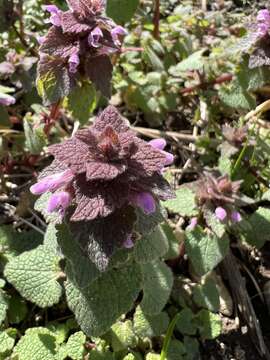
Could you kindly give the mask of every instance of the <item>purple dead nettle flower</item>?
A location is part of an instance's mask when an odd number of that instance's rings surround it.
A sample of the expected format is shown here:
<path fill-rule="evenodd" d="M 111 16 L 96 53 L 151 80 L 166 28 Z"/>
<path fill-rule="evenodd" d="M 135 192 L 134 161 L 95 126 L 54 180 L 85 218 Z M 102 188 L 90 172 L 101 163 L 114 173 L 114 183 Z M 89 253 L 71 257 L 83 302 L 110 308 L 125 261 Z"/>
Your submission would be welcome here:
<path fill-rule="evenodd" d="M 39 64 L 39 77 L 46 76 L 48 71 L 55 72 L 58 78 L 62 73 L 65 78 L 69 76 L 69 83 L 74 85 L 79 76 L 89 78 L 105 96 L 110 97 L 110 81 L 112 73 L 112 67 L 109 55 L 117 52 L 121 52 L 122 41 L 127 32 L 123 27 L 119 26 L 103 14 L 105 10 L 105 2 L 101 0 L 68 0 L 69 11 L 62 11 L 53 5 L 48 5 L 43 8 L 51 14 L 49 21 L 52 25 L 45 37 L 41 39 L 40 53 L 47 55 L 46 59 L 42 59 Z"/>
<path fill-rule="evenodd" d="M 259 37 L 264 37 L 268 32 L 270 28 L 270 13 L 267 9 L 263 9 L 258 12 L 257 19 L 257 33 Z"/>
<path fill-rule="evenodd" d="M 55 26 L 61 26 L 61 17 L 62 11 L 58 9 L 58 7 L 54 5 L 44 5 L 43 8 L 43 10 L 48 11 L 51 15 L 49 19 L 45 21 L 45 22 L 53 24 Z"/>
<path fill-rule="evenodd" d="M 0 94 L 0 105 L 7 106 L 9 106 L 15 104 L 16 100 L 13 96 L 7 94 L 1 93 Z"/>
<path fill-rule="evenodd" d="M 229 221 L 236 223 L 241 221 L 241 217 L 240 213 L 236 210 L 237 202 L 238 198 L 239 200 L 238 194 L 242 181 L 231 181 L 227 175 L 216 177 L 212 175 L 207 174 L 199 181 L 197 189 L 197 193 L 198 199 L 200 204 L 204 206 L 214 208 L 214 212 L 217 219 L 222 222 Z"/>
<path fill-rule="evenodd" d="M 114 106 L 109 106 L 97 117 L 93 125 L 85 129 L 80 130 L 71 138 L 60 144 L 50 146 L 48 150 L 55 158 L 52 164 L 41 174 L 37 183 L 30 188 L 34 194 L 41 194 L 49 191 L 53 193 L 49 201 L 48 212 L 58 210 L 62 214 L 68 209 L 70 223 L 97 221 L 104 218 L 108 222 L 116 223 L 120 217 L 130 212 L 129 208 L 139 208 L 147 215 L 155 213 L 159 200 L 166 200 L 175 197 L 167 181 L 162 177 L 162 171 L 166 165 L 172 162 L 172 155 L 163 150 L 166 144 L 162 138 L 148 143 L 140 139 L 130 130 L 128 122 L 124 120 Z M 132 226 L 127 227 L 129 221 L 125 219 L 127 231 L 119 231 L 122 243 L 127 247 L 131 246 L 132 236 Z M 132 222 L 137 221 L 131 216 Z"/>

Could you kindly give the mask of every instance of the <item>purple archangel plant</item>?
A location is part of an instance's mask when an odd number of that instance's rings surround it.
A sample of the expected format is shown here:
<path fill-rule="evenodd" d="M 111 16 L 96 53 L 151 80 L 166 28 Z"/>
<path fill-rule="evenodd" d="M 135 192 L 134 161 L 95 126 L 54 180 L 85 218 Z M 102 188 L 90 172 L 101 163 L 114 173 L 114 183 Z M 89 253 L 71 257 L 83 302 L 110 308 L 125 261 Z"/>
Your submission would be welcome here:
<path fill-rule="evenodd" d="M 47 5 L 43 8 L 51 14 L 48 20 L 52 25 L 46 36 L 38 38 L 40 45 L 40 59 L 38 69 L 38 87 L 44 86 L 44 82 L 54 80 L 54 87 L 59 87 L 57 95 L 51 93 L 48 103 L 56 102 L 62 96 L 66 96 L 74 86 L 80 79 L 89 79 L 104 96 L 110 97 L 110 83 L 112 75 L 112 67 L 110 55 L 121 51 L 122 41 L 127 32 L 123 27 L 116 24 L 109 18 L 104 15 L 105 7 L 105 0 L 68 0 L 69 11 L 62 11 L 54 5 Z"/>
<path fill-rule="evenodd" d="M 249 62 L 249 67 L 254 68 L 259 67 L 265 65 L 270 65 L 270 37 L 269 33 L 270 27 L 270 13 L 268 9 L 261 9 L 258 13 L 254 22 L 250 25 L 246 36 L 240 41 L 239 48 L 242 51 L 247 53 L 250 55 Z"/>
<path fill-rule="evenodd" d="M 197 187 L 197 197 L 200 205 L 202 206 L 203 210 L 213 210 L 216 217 L 219 221 L 224 222 L 230 222 L 236 223 L 241 221 L 241 215 L 237 209 L 239 199 L 238 194 L 240 187 L 242 181 L 231 181 L 227 175 L 216 177 L 210 174 L 207 174 L 198 182 Z"/>
<path fill-rule="evenodd" d="M 144 217 L 153 216 L 158 210 L 160 200 L 166 200 L 175 196 L 169 184 L 163 177 L 163 168 L 173 162 L 173 155 L 164 151 L 166 143 L 163 139 L 152 140 L 148 143 L 137 137 L 135 133 L 131 131 L 128 123 L 113 106 L 108 106 L 95 120 L 92 126 L 76 132 L 74 136 L 60 144 L 51 145 L 48 150 L 50 154 L 54 156 L 54 161 L 40 175 L 37 183 L 30 188 L 33 194 L 40 195 L 48 192 L 51 194 L 47 206 L 47 212 L 58 212 L 61 221 L 65 221 L 69 223 L 71 230 L 81 246 L 89 255 L 92 261 L 96 262 L 99 268 L 105 268 L 109 258 L 117 247 L 123 247 L 130 248 L 138 237 L 134 227 L 139 221 L 138 212 L 144 213 Z M 104 255 L 97 260 L 96 250 Z"/>

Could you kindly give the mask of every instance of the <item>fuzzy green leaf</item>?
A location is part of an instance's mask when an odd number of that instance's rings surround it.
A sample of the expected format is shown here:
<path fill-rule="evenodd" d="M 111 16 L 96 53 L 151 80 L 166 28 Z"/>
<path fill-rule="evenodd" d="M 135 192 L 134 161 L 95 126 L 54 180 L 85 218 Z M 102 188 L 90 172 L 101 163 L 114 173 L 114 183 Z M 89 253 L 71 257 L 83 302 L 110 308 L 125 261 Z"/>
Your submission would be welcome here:
<path fill-rule="evenodd" d="M 186 232 L 186 238 L 185 240 L 186 250 L 189 257 L 195 270 L 198 275 L 203 275 L 210 271 L 224 258 L 227 253 L 229 246 L 229 240 L 227 236 L 220 238 L 213 234 L 205 233 L 199 226 L 195 230 Z"/>
<path fill-rule="evenodd" d="M 10 328 L 2 332 L 0 332 L 0 357 L 1 359 L 3 355 L 5 358 L 9 355 L 15 344 L 16 335 L 18 330 Z"/>
<path fill-rule="evenodd" d="M 120 23 L 122 24 L 131 20 L 139 4 L 139 0 L 107 0 L 107 6 L 106 11 L 107 15 L 113 19 L 116 23 Z"/>
<path fill-rule="evenodd" d="M 73 360 L 83 360 L 86 353 L 86 351 L 84 345 L 86 341 L 86 337 L 82 331 L 80 331 L 73 334 L 71 335 L 68 340 L 64 347 L 65 358 L 67 357 Z"/>
<path fill-rule="evenodd" d="M 193 53 L 185 59 L 183 60 L 175 66 L 171 67 L 169 70 L 170 74 L 174 76 L 181 76 L 183 72 L 194 70 L 202 70 L 204 66 L 204 60 L 203 53 L 204 53 L 206 49 L 204 48 L 200 50 Z"/>
<path fill-rule="evenodd" d="M 32 154 L 34 154 L 39 155 L 46 143 L 46 136 L 44 132 L 44 126 L 35 127 L 35 125 L 31 119 L 24 118 L 23 124 L 24 128 L 25 140 L 25 146 L 28 151 Z"/>
<path fill-rule="evenodd" d="M 217 337 L 221 334 L 222 328 L 222 324 L 220 316 L 216 314 L 214 314 L 207 310 L 203 309 L 196 316 L 196 321 L 198 325 L 201 337 L 205 340 L 206 339 L 213 339 Z"/>
<path fill-rule="evenodd" d="M 58 303 L 62 293 L 62 288 L 57 280 L 61 274 L 61 270 L 59 266 L 59 262 L 60 258 L 55 255 L 51 250 L 43 245 L 40 245 L 38 248 L 24 253 L 10 260 L 5 269 L 5 275 L 7 279 L 20 293 L 23 297 L 41 307 L 48 307 Z"/>
<path fill-rule="evenodd" d="M 166 201 L 164 204 L 166 208 L 170 211 L 174 213 L 180 214 L 181 216 L 185 216 L 190 217 L 198 215 L 198 209 L 196 203 L 195 195 L 194 192 L 186 187 L 182 186 L 181 188 L 176 191 L 176 198 L 171 200 Z"/>
<path fill-rule="evenodd" d="M 270 228 L 270 209 L 263 207 L 259 207 L 257 211 L 250 216 L 248 220 L 248 225 L 246 233 L 246 239 L 250 244 L 254 245 L 259 248 L 263 246 L 265 242 L 269 240 Z"/>
<path fill-rule="evenodd" d="M 91 83 L 87 82 L 83 82 L 82 84 L 77 84 L 75 88 L 74 88 L 66 99 L 65 105 L 71 113 L 73 118 L 77 120 L 82 124 L 86 124 L 95 109 L 97 104 L 97 100 L 95 88 Z"/>
<path fill-rule="evenodd" d="M 201 307 L 211 310 L 209 311 L 218 312 L 219 310 L 220 304 L 219 297 L 219 293 L 216 286 L 214 281 L 211 279 L 206 279 L 206 281 L 201 285 L 197 285 L 193 290 L 193 298 L 195 303 L 200 307 Z"/>
<path fill-rule="evenodd" d="M 110 332 L 111 340 L 111 345 L 114 351 L 117 352 L 123 350 L 127 348 L 132 348 L 136 347 L 137 340 L 133 330 L 133 326 L 131 321 L 129 320 L 128 320 L 124 322 L 118 322 L 113 325 Z"/>
<path fill-rule="evenodd" d="M 19 341 L 16 345 L 14 349 L 13 355 L 18 357 L 19 360 L 28 360 L 32 359 L 39 360 L 57 360 L 56 354 L 57 356 L 58 347 L 55 342 L 55 338 L 52 332 L 45 328 L 37 327 L 39 328 L 31 328 L 26 330 L 25 334 Z"/>
<path fill-rule="evenodd" d="M 179 314 L 179 318 L 176 325 L 177 329 L 183 334 L 188 335 L 195 335 L 197 328 L 195 323 L 194 322 L 194 316 L 192 312 L 189 308 L 184 308 Z"/>
<path fill-rule="evenodd" d="M 0 326 L 4 320 L 5 320 L 9 304 L 8 299 L 8 297 L 5 292 L 1 289 L 0 290 Z"/>
<path fill-rule="evenodd" d="M 146 337 L 150 337 L 159 336 L 165 333 L 169 325 L 169 318 L 166 312 L 163 312 L 157 315 L 153 316 L 148 315 L 143 312 L 140 306 L 139 305 L 136 309 L 133 320 L 134 324 L 134 330 L 137 335 L 138 336 L 142 339 Z"/>
<path fill-rule="evenodd" d="M 166 304 L 169 298 L 172 289 L 173 281 L 173 276 L 171 271 L 169 267 L 164 263 L 160 261 L 156 262 L 142 265 L 143 283 L 143 299 L 140 305 L 144 313 L 151 315 L 159 314 L 162 310 Z"/>
<path fill-rule="evenodd" d="M 61 225 L 57 227 L 57 240 L 62 252 L 66 259 L 66 263 L 65 272 L 67 276 L 68 280 L 74 283 L 77 287 L 82 288 L 89 286 L 89 284 L 98 278 L 101 274 L 95 265 L 89 258 L 84 255 L 78 243 L 73 239 L 72 235 L 69 230 L 65 225 Z"/>
<path fill-rule="evenodd" d="M 161 257 L 167 253 L 169 247 L 167 238 L 163 231 L 160 227 L 156 227 L 156 229 L 150 234 L 144 236 L 136 242 L 134 249 L 134 256 L 136 261 L 140 263 L 148 263 L 157 259 Z"/>
<path fill-rule="evenodd" d="M 98 336 L 106 332 L 119 316 L 130 310 L 141 288 L 141 274 L 139 266 L 135 264 L 130 265 L 119 269 L 108 271 L 84 289 L 80 289 L 70 282 L 66 282 L 66 292 L 68 305 L 73 312 L 82 330 L 89 336 Z"/>

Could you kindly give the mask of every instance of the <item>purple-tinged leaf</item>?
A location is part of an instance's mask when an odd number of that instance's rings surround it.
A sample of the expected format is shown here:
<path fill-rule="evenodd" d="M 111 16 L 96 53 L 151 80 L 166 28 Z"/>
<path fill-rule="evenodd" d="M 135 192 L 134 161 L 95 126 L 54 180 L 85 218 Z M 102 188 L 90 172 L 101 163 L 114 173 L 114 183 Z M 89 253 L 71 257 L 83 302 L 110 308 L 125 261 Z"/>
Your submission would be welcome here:
<path fill-rule="evenodd" d="M 85 71 L 90 80 L 93 82 L 96 87 L 105 97 L 110 98 L 111 94 L 111 86 L 112 72 L 113 68 L 109 57 L 105 55 L 94 57 L 89 57 L 86 61 L 85 67 Z"/>
<path fill-rule="evenodd" d="M 47 35 L 45 39 L 40 48 L 40 53 L 45 53 L 52 56 L 59 57 L 63 59 L 68 58 L 75 53 L 79 51 L 80 46 L 79 42 L 77 38 L 71 35 L 65 34 L 62 31 L 59 27 L 52 26 L 49 30 Z"/>
<path fill-rule="evenodd" d="M 120 209 L 111 215 L 103 219 L 86 222 L 84 221 L 70 224 L 70 228 L 75 240 L 79 243 L 81 248 L 97 266 L 102 271 L 106 270 L 110 258 L 117 248 L 121 248 L 129 237 L 133 230 L 137 218 L 134 209 L 129 206 Z"/>

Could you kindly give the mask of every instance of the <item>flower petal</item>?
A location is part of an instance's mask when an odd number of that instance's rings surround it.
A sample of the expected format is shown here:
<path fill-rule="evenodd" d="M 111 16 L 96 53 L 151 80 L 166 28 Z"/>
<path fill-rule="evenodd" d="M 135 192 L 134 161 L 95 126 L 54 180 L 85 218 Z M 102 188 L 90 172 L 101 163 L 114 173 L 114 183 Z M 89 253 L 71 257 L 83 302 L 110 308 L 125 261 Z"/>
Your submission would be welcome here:
<path fill-rule="evenodd" d="M 73 173 L 68 169 L 63 172 L 48 176 L 44 178 L 32 186 L 31 186 L 30 190 L 33 194 L 38 195 L 42 194 L 48 191 L 54 191 L 66 185 L 72 181 L 74 177 Z"/>
<path fill-rule="evenodd" d="M 166 145 L 166 140 L 162 138 L 157 138 L 159 139 L 156 139 L 149 141 L 149 144 L 153 147 L 160 150 L 164 150 L 164 149 Z"/>
<path fill-rule="evenodd" d="M 231 218 L 232 222 L 237 223 L 241 221 L 242 219 L 241 214 L 237 211 L 233 211 L 231 214 Z"/>
<path fill-rule="evenodd" d="M 70 205 L 72 199 L 70 193 L 65 191 L 61 191 L 63 192 L 59 192 L 52 195 L 51 196 L 48 203 L 47 210 L 50 213 L 59 210 L 63 212 L 64 212 L 66 208 Z"/>
<path fill-rule="evenodd" d="M 140 192 L 142 193 L 138 193 L 132 196 L 132 202 L 143 210 L 145 214 L 151 214 L 155 212 L 156 210 L 156 202 L 153 196 L 149 193 L 145 192 Z"/>
<path fill-rule="evenodd" d="M 227 213 L 225 209 L 221 207 L 217 207 L 215 211 L 215 214 L 218 220 L 223 221 L 226 219 L 227 215 Z"/>

